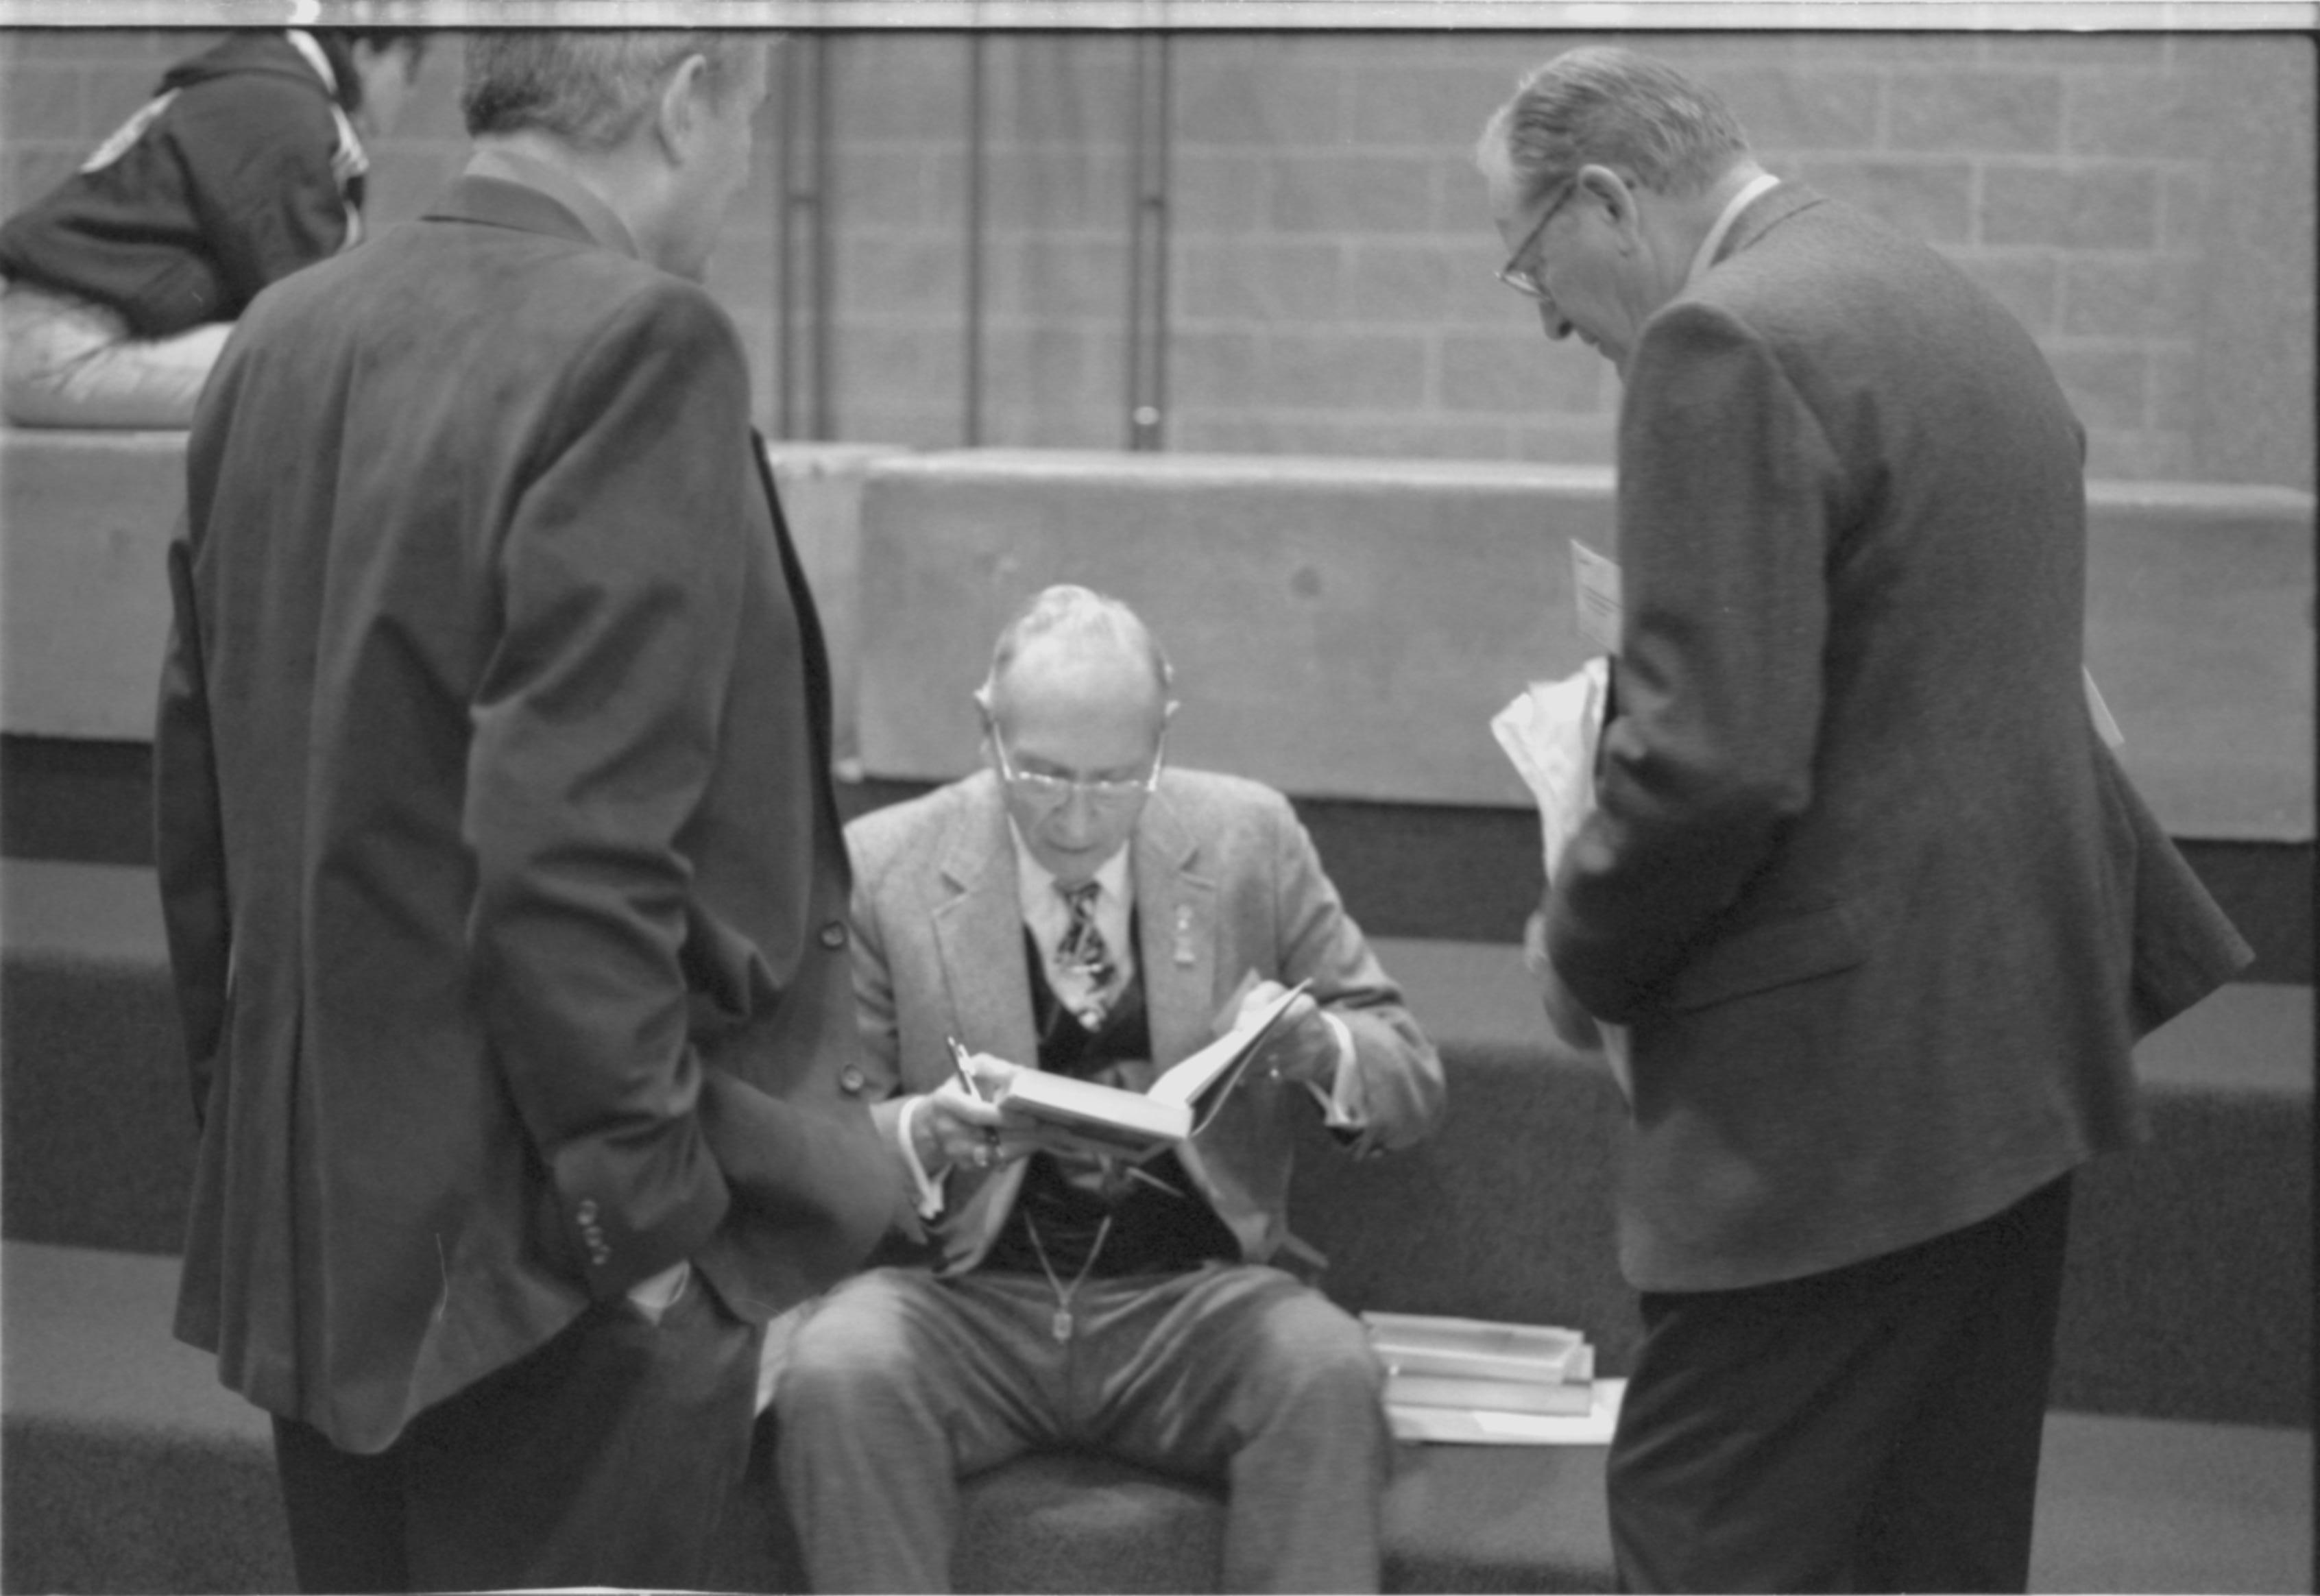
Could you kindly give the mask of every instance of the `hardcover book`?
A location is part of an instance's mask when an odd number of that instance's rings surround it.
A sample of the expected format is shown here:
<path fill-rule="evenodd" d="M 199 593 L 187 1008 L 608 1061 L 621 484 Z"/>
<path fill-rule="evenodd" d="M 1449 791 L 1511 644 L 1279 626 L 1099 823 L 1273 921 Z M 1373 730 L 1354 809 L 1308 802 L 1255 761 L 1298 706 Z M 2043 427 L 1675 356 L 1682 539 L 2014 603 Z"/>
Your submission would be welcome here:
<path fill-rule="evenodd" d="M 1508 1323 L 1452 1317 L 1364 1312 L 1361 1316 L 1377 1356 L 1391 1373 L 1545 1385 L 1592 1379 L 1593 1352 L 1580 1331 L 1561 1327 Z"/>
<path fill-rule="evenodd" d="M 1190 1138 L 1204 1129 L 1237 1084 L 1254 1055 L 1278 1029 L 1291 1002 L 1309 984 L 1301 982 L 1287 989 L 1219 1037 L 1163 1072 L 1144 1093 L 1034 1069 L 1022 1071 L 993 1100 L 1003 1112 L 1030 1120 L 1091 1151 L 1140 1159 Z"/>

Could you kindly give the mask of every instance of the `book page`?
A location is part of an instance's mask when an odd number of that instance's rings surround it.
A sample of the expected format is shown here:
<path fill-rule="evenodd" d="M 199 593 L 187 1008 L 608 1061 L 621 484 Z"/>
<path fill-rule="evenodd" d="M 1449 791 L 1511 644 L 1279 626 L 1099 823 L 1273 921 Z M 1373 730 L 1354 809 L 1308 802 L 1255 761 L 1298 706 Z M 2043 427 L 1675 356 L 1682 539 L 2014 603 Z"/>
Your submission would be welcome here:
<path fill-rule="evenodd" d="M 1360 1316 L 1374 1351 L 1390 1373 L 1509 1381 L 1557 1383 L 1592 1378 L 1592 1353 L 1581 1331 L 1568 1328 L 1444 1317 L 1364 1311 Z"/>
<path fill-rule="evenodd" d="M 1141 1155 L 1183 1139 L 1191 1133 L 1192 1114 L 1188 1105 L 1165 1102 L 1112 1086 L 1037 1070 L 1027 1070 L 1012 1077 L 1005 1093 L 997 1101 L 1003 1111 L 1011 1111 L 1101 1145 L 1095 1150 Z"/>
<path fill-rule="evenodd" d="M 1015 1075 L 995 1102 L 999 1107 L 1065 1136 L 1089 1151 L 1141 1158 L 1197 1133 L 1237 1083 L 1238 1072 L 1276 1028 L 1292 1002 L 1309 984 L 1303 982 L 1286 990 L 1233 1029 L 1164 1072 L 1145 1093 L 1031 1068 Z"/>
<path fill-rule="evenodd" d="M 1300 982 L 1286 990 L 1232 1029 L 1169 1068 L 1153 1083 L 1147 1093 L 1156 1101 L 1196 1106 L 1213 1087 L 1219 1098 L 1234 1085 L 1237 1072 L 1274 1031 L 1294 999 L 1306 991 L 1310 983 Z"/>

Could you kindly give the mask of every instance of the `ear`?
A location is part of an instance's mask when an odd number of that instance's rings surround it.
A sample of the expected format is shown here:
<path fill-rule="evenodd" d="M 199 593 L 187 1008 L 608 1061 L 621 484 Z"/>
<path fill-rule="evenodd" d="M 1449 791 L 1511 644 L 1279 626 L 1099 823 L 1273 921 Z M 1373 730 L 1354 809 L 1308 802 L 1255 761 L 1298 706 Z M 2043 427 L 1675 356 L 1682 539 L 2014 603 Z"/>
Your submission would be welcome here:
<path fill-rule="evenodd" d="M 1635 231 L 1637 218 L 1636 196 L 1626 180 L 1618 172 L 1606 166 L 1591 163 L 1581 167 L 1576 179 L 1578 188 L 1599 202 L 1615 231 L 1624 236 Z"/>
<path fill-rule="evenodd" d="M 693 150 L 702 121 L 708 110 L 708 62 L 702 55 L 693 54 L 684 58 L 668 77 L 657 102 L 654 128 L 656 138 L 672 165 L 684 165 Z"/>

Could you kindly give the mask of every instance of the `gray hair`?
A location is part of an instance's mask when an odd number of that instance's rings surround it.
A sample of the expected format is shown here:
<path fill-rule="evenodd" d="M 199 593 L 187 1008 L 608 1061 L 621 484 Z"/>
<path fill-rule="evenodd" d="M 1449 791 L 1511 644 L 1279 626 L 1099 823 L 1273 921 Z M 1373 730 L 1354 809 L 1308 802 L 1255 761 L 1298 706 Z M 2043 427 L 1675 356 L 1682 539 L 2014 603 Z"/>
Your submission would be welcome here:
<path fill-rule="evenodd" d="M 537 130 L 584 152 L 599 153 L 621 147 L 644 124 L 669 73 L 693 54 L 707 62 L 706 86 L 712 96 L 723 95 L 739 79 L 747 51 L 778 35 L 710 30 L 625 31 L 484 29 L 468 33 L 462 109 L 471 138 Z"/>
<path fill-rule="evenodd" d="M 974 695 L 987 712 L 994 712 L 994 692 L 1007 669 L 1028 645 L 1039 638 L 1055 635 L 1105 639 L 1131 649 L 1141 649 L 1149 660 L 1156 685 L 1165 702 L 1173 688 L 1173 667 L 1146 624 L 1126 603 L 1083 586 L 1065 584 L 1051 585 L 1034 595 L 1001 631 L 984 683 Z"/>
<path fill-rule="evenodd" d="M 1749 150 L 1738 122 L 1715 94 L 1663 62 L 1622 48 L 1579 48 L 1554 58 L 1525 76 L 1515 95 L 1491 115 L 1478 143 L 1474 159 L 1486 173 L 1506 169 L 1516 181 L 1520 200 L 1528 206 L 1590 163 L 1623 169 L 1645 188 L 1663 194 L 1692 194 L 1705 188 Z"/>

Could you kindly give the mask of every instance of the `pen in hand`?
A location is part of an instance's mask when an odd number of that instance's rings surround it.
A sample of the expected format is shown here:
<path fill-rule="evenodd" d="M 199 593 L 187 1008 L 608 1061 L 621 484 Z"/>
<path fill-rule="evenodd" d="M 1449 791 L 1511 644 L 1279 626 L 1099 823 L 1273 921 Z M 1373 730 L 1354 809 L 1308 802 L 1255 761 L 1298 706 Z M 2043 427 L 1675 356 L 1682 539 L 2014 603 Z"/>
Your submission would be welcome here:
<path fill-rule="evenodd" d="M 955 1071 L 962 1085 L 969 1096 L 978 1102 L 986 1101 L 968 1066 L 969 1051 L 953 1036 L 946 1039 L 952 1056 Z"/>

